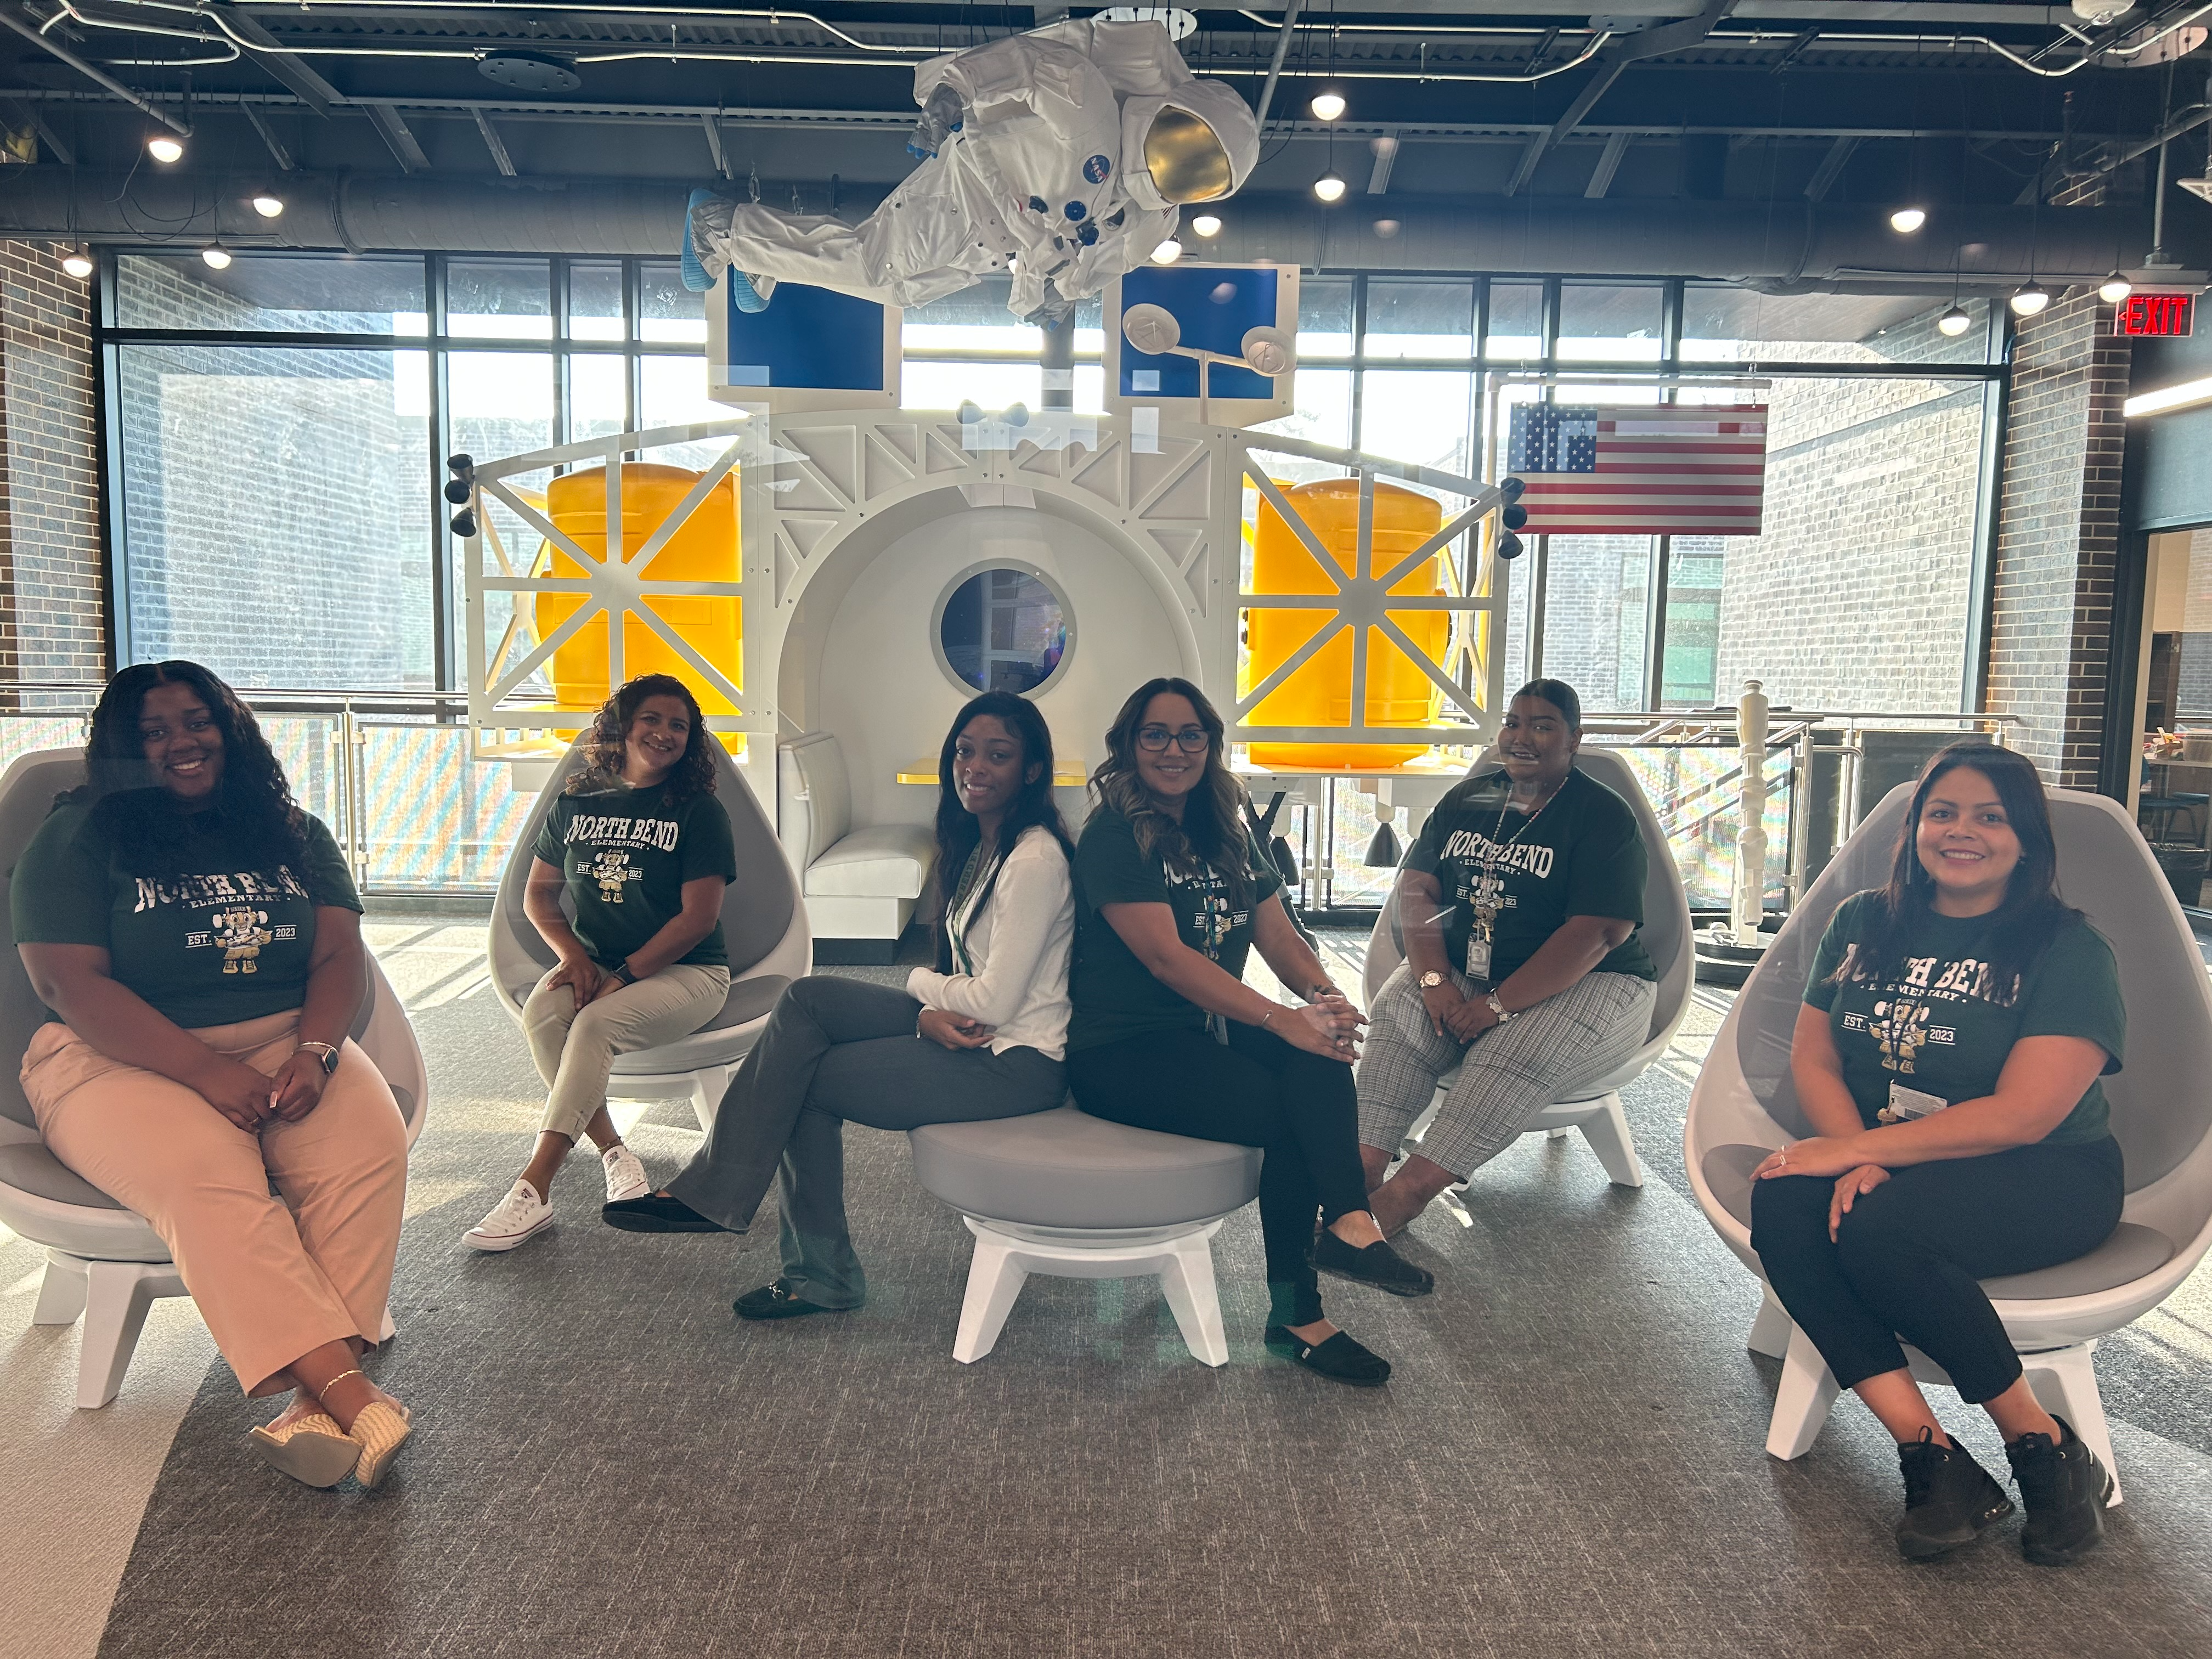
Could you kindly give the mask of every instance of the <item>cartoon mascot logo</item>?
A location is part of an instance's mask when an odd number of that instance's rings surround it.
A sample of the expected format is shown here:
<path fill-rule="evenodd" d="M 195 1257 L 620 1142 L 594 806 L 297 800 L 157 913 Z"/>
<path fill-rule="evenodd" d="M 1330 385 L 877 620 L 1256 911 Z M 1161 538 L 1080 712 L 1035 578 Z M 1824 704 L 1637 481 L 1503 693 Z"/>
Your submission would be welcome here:
<path fill-rule="evenodd" d="M 261 947 L 270 942 L 273 935 L 266 926 L 267 912 L 244 907 L 217 912 L 213 918 L 215 941 L 224 950 L 223 974 L 255 974 Z"/>

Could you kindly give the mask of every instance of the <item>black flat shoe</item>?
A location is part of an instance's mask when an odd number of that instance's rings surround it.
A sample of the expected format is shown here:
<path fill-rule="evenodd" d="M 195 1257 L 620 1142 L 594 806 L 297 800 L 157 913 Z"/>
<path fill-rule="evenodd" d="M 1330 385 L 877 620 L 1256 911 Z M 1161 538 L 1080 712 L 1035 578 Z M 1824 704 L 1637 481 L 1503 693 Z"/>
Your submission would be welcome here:
<path fill-rule="evenodd" d="M 795 1296 L 781 1279 L 738 1297 L 732 1304 L 733 1310 L 739 1318 L 753 1321 L 779 1320 L 822 1313 L 848 1311 L 812 1304 Z"/>
<path fill-rule="evenodd" d="M 1379 1241 L 1364 1247 L 1353 1247 L 1326 1229 L 1318 1236 L 1312 1251 L 1312 1264 L 1318 1272 L 1376 1288 L 1405 1298 L 1428 1295 L 1434 1288 L 1433 1274 L 1403 1259 L 1388 1242 Z"/>
<path fill-rule="evenodd" d="M 1267 1350 L 1332 1380 L 1357 1387 L 1378 1387 L 1387 1382 L 1393 1370 L 1390 1364 L 1340 1330 L 1318 1345 L 1308 1344 L 1285 1327 L 1271 1326 L 1266 1328 L 1262 1340 Z"/>
<path fill-rule="evenodd" d="M 714 1233 L 732 1231 L 699 1213 L 673 1196 L 649 1194 L 637 1198 L 606 1203 L 601 1209 L 605 1224 L 622 1231 L 641 1233 Z"/>

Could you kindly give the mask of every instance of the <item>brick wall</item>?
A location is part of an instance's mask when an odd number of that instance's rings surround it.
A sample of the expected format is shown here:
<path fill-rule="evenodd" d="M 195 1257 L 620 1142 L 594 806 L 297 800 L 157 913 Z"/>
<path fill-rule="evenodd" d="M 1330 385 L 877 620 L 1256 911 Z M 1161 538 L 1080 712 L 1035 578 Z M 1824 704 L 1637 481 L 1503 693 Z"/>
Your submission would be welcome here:
<path fill-rule="evenodd" d="M 2112 638 L 2112 579 L 2118 550 L 2124 400 L 2129 380 L 2128 343 L 2112 337 L 2109 309 L 2091 291 L 2060 300 L 2019 326 L 2000 487 L 1985 708 L 2021 719 L 2010 738 L 2064 787 L 2094 788 L 2105 741 L 2104 708 Z"/>
<path fill-rule="evenodd" d="M 94 398 L 94 367 L 87 284 L 63 272 L 58 254 L 46 244 L 0 241 L 0 680 L 96 680 L 105 677 L 107 663 Z"/>

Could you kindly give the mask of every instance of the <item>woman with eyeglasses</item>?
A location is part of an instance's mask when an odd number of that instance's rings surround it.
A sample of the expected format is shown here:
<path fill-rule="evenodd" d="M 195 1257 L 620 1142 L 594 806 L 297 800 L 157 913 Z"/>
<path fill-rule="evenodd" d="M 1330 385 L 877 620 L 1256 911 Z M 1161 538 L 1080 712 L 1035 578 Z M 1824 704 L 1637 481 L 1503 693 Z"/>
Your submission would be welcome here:
<path fill-rule="evenodd" d="M 1324 1316 L 1316 1270 L 1409 1297 L 1428 1293 L 1432 1276 L 1396 1255 L 1369 1213 L 1358 1144 L 1352 1066 L 1362 1017 L 1340 994 L 1291 922 L 1279 895 L 1280 879 L 1256 851 L 1243 823 L 1243 789 L 1226 768 L 1224 722 L 1201 691 L 1187 680 L 1150 680 L 1128 698 L 1107 735 L 1109 757 L 1090 780 L 1094 801 L 1074 860 L 1077 923 L 1067 1061 L 1070 1088 L 1085 1112 L 1136 1127 L 1265 1148 L 1259 1199 L 1272 1309 L 1264 1339 L 1268 1350 L 1335 1381 L 1370 1387 L 1387 1382 L 1391 1366 Z M 1283 1006 L 1241 982 L 1252 946 L 1282 981 L 1304 994 L 1304 1006 Z"/>

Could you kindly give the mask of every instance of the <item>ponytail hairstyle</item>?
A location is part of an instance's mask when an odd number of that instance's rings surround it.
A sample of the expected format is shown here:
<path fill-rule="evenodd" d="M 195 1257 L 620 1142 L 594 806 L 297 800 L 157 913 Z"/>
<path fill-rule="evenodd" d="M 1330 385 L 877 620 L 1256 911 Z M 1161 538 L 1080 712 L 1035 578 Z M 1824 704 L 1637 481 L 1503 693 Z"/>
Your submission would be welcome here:
<path fill-rule="evenodd" d="M 605 702 L 594 715 L 584 742 L 584 763 L 566 782 L 562 793 L 571 795 L 605 793 L 621 787 L 628 732 L 642 702 L 656 696 L 673 696 L 684 703 L 690 722 L 685 750 L 660 786 L 669 804 L 716 792 L 716 781 L 710 746 L 715 740 L 705 727 L 704 718 L 696 697 L 685 683 L 672 676 L 653 672 L 630 679 Z"/>
<path fill-rule="evenodd" d="M 1538 699 L 1549 703 L 1559 710 L 1571 732 L 1578 738 L 1582 729 L 1582 715 L 1580 698 L 1575 689 L 1564 680 L 1550 678 L 1539 678 L 1526 683 L 1516 691 L 1508 702 L 1526 698 Z"/>
<path fill-rule="evenodd" d="M 935 820 L 937 857 L 933 880 L 940 918 L 937 970 L 951 971 L 951 903 L 961 874 L 981 839 L 981 825 L 960 801 L 955 782 L 956 747 L 960 735 L 974 720 L 987 716 L 997 718 L 1019 743 L 1024 774 L 1036 769 L 1035 778 L 1025 777 L 1000 826 L 994 865 L 986 882 L 994 882 L 998 868 L 1029 830 L 1041 827 L 1049 833 L 1073 862 L 1073 845 L 1053 796 L 1054 763 L 1052 738 L 1048 724 L 1032 701 L 1010 692 L 994 690 L 973 697 L 959 709 L 940 747 L 939 795 Z M 969 926 L 984 907 L 980 902 L 969 911 Z"/>
<path fill-rule="evenodd" d="M 1227 766 L 1225 726 L 1213 705 L 1196 685 L 1182 678 L 1161 677 L 1145 683 L 1125 702 L 1105 736 L 1109 754 L 1089 781 L 1097 801 L 1130 823 L 1139 853 L 1149 861 L 1156 858 L 1182 876 L 1197 877 L 1205 863 L 1226 882 L 1233 903 L 1241 907 L 1249 897 L 1251 845 L 1243 817 L 1245 791 Z M 1181 823 L 1156 805 L 1138 772 L 1137 733 L 1151 700 L 1163 694 L 1180 695 L 1190 702 L 1209 738 L 1201 779 L 1187 797 Z"/>
<path fill-rule="evenodd" d="M 1919 860 L 1916 837 L 1926 803 L 1937 783 L 1951 771 L 1970 768 L 1989 777 L 2021 850 L 1985 946 L 1992 986 L 2000 1001 L 2010 1003 L 2022 981 L 2063 927 L 2083 919 L 2081 912 L 2064 903 L 2057 890 L 2056 845 L 2044 785 L 2034 764 L 2023 755 L 1976 738 L 1951 743 L 1929 759 L 1917 784 L 1894 850 L 1888 882 L 1871 893 L 1864 937 L 1836 970 L 1835 980 L 1886 981 L 1902 970 L 1912 937 L 1931 911 L 1936 884 Z"/>
<path fill-rule="evenodd" d="M 143 702 L 152 689 L 163 684 L 185 684 L 207 708 L 222 739 L 222 770 L 212 805 L 257 872 L 270 875 L 285 866 L 304 884 L 308 883 L 305 814 L 293 797 L 287 777 L 250 708 L 223 680 L 195 661 L 173 659 L 125 667 L 109 680 L 90 718 L 85 755 L 88 783 L 58 797 L 56 803 L 89 805 L 93 821 L 113 838 L 122 866 L 135 876 L 173 879 L 181 874 L 182 855 L 191 831 L 188 816 L 176 811 L 149 769 L 137 725 Z"/>

